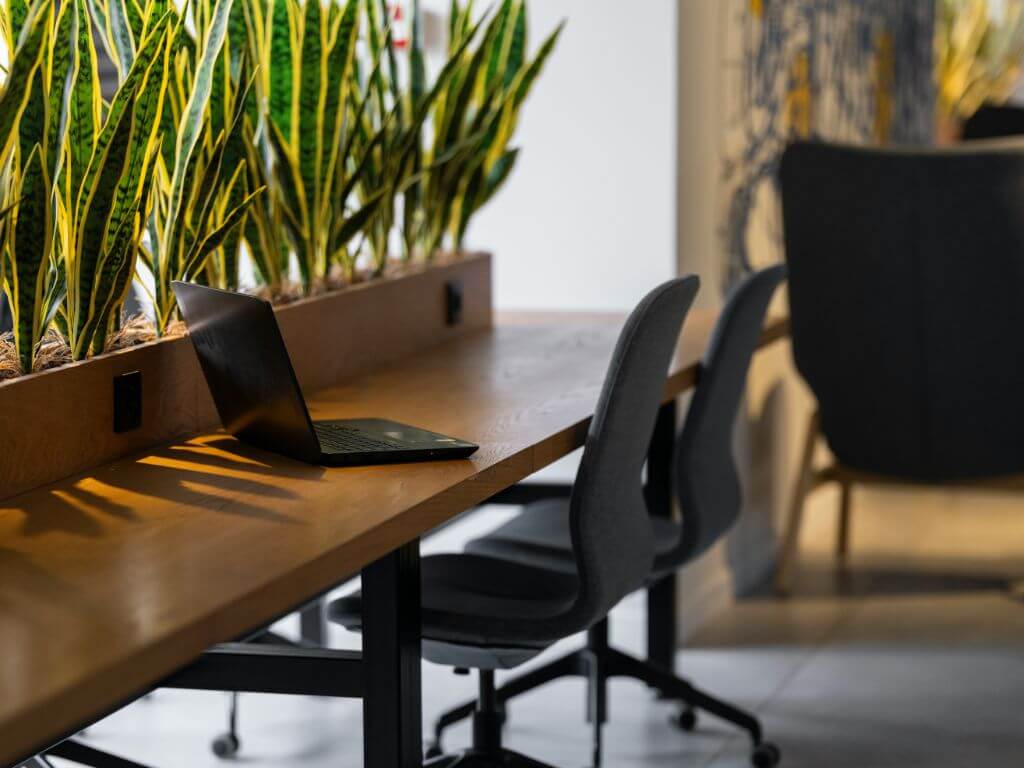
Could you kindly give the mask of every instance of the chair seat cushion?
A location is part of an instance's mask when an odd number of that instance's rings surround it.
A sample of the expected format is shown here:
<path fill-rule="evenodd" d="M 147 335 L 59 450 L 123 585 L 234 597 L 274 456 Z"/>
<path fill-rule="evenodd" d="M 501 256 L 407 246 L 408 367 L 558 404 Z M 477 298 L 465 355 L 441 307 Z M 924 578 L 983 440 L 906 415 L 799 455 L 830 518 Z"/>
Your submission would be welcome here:
<path fill-rule="evenodd" d="M 465 547 L 466 552 L 509 560 L 523 564 L 568 574 L 576 574 L 576 564 L 573 552 L 569 513 L 570 499 L 549 499 L 527 505 L 521 513 L 504 525 L 484 536 L 469 542 Z M 654 532 L 657 562 L 672 552 L 678 544 L 682 526 L 670 519 L 651 516 L 651 521 Z"/>
<path fill-rule="evenodd" d="M 545 637 L 539 628 L 569 611 L 577 598 L 578 580 L 574 574 L 544 570 L 507 560 L 471 554 L 427 556 L 422 562 L 422 629 L 424 657 L 436 663 L 490 669 L 517 666 L 543 650 L 559 637 Z M 358 632 L 362 624 L 362 594 L 358 592 L 331 602 L 328 611 L 330 619 Z"/>

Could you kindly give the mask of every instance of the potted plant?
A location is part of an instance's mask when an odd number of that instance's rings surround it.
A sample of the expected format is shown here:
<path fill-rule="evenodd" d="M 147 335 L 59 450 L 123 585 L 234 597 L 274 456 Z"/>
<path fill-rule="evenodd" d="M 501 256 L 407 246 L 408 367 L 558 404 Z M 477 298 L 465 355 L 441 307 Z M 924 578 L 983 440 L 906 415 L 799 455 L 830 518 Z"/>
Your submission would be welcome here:
<path fill-rule="evenodd" d="M 0 10 L 0 28 L 14 52 L 0 99 L 0 281 L 10 301 L 16 331 L 0 338 L 0 424 L 0 499 L 214 424 L 217 420 L 189 341 L 182 336 L 169 283 L 186 278 L 236 291 L 248 263 L 264 295 L 278 302 L 279 321 L 303 388 L 314 390 L 491 322 L 489 255 L 461 253 L 467 222 L 508 176 L 517 152 L 508 148 L 518 111 L 558 38 L 556 31 L 530 60 L 526 58 L 526 0 L 508 0 L 481 18 L 456 1 L 447 60 L 433 79 L 427 77 L 415 1 L 411 46 L 398 50 L 381 0 L 197 0 L 185 18 L 166 0 L 124 4 L 37 0 L 31 7 L 12 0 Z M 141 423 L 122 435 L 113 433 L 114 380 L 128 373 L 141 377 Z M 117 68 L 119 86 L 109 104 L 101 97 L 93 30 Z M 150 295 L 150 317 L 126 318 L 122 308 L 133 280 Z M 461 324 L 449 325 L 445 289 L 462 285 Z M 387 248 L 394 231 L 404 248 L 397 258 Z M 436 259 L 446 248 L 460 251 L 458 257 Z"/>

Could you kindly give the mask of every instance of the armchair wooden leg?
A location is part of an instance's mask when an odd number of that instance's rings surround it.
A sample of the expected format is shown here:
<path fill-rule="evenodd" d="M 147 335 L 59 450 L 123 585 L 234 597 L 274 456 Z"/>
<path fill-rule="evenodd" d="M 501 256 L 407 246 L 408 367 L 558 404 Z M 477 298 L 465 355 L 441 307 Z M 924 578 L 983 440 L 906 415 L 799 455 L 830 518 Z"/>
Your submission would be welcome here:
<path fill-rule="evenodd" d="M 849 547 L 850 520 L 852 496 L 852 483 L 843 481 L 840 486 L 840 501 L 837 532 L 836 553 L 837 559 L 840 566 L 845 566 L 848 558 Z"/>
<path fill-rule="evenodd" d="M 778 594 L 787 594 L 790 587 L 796 560 L 804 507 L 806 498 L 812 487 L 814 454 L 819 430 L 819 416 L 816 411 L 810 418 L 800 461 L 796 475 L 790 509 L 775 575 L 775 589 Z"/>

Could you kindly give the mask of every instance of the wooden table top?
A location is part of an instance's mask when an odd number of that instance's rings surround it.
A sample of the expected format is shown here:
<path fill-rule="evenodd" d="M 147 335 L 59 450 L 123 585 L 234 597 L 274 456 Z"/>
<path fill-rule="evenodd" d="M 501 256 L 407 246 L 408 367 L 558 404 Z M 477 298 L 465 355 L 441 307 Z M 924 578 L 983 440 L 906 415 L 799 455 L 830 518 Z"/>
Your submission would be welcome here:
<path fill-rule="evenodd" d="M 565 316 L 503 318 L 495 328 L 475 333 L 309 397 L 313 419 L 382 416 L 478 442 L 482 449 L 468 461 L 333 470 L 305 465 L 246 446 L 222 434 L 210 434 L 125 459 L 0 503 L 0 765 L 6 765 L 141 693 L 212 646 L 259 628 L 353 575 L 364 566 L 581 446 L 623 317 Z M 712 313 L 693 312 L 688 318 L 666 392 L 666 400 L 691 387 L 714 320 Z M 785 322 L 770 323 L 764 341 L 786 335 Z"/>

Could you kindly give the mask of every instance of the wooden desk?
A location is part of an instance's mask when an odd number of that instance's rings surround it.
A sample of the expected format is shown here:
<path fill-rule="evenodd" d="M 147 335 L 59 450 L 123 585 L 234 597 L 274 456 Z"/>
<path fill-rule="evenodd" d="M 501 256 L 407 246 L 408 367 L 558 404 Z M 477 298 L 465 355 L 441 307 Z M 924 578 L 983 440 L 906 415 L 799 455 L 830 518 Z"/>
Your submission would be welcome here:
<path fill-rule="evenodd" d="M 125 460 L 0 503 L 0 766 L 23 759 L 152 687 L 217 643 L 232 640 L 268 623 L 366 568 L 378 568 L 380 590 L 411 572 L 418 579 L 418 562 L 405 562 L 424 533 L 581 446 L 622 318 L 574 320 L 570 316 L 499 325 L 310 397 L 313 418 L 385 416 L 478 442 L 482 448 L 470 461 L 334 470 L 304 465 L 245 446 L 221 434 L 210 434 Z M 695 312 L 688 320 L 665 392 L 668 401 L 693 385 L 714 316 Z M 415 673 L 395 672 L 388 694 L 419 697 L 418 658 Z M 419 721 L 395 739 L 419 749 Z M 766 342 L 784 336 L 786 324 L 775 322 L 766 330 Z M 385 710 L 394 700 L 374 704 Z"/>

